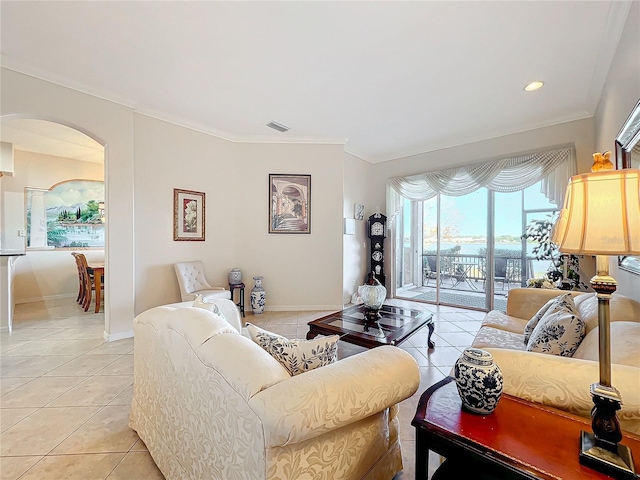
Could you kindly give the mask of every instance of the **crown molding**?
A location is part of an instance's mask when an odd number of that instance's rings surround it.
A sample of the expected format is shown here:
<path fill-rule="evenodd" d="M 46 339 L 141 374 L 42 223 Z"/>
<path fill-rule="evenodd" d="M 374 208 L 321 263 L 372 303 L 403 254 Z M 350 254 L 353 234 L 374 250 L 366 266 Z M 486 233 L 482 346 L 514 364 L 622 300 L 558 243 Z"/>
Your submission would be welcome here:
<path fill-rule="evenodd" d="M 1 53 L 0 58 L 0 64 L 3 68 L 85 94 L 95 97 L 132 109 L 134 113 L 149 117 L 206 134 L 235 143 L 259 143 L 282 144 L 322 144 L 343 145 L 347 142 L 347 138 L 337 137 L 294 136 L 278 137 L 278 135 L 286 135 L 291 133 L 277 133 L 273 135 L 240 135 L 216 128 L 206 124 L 192 121 L 182 117 L 158 110 L 137 106 L 135 101 L 129 98 L 79 84 L 30 66 L 25 63 L 16 61 Z"/>
<path fill-rule="evenodd" d="M 475 137 L 471 137 L 464 141 L 453 143 L 447 143 L 437 144 L 433 147 L 423 148 L 417 148 L 412 150 L 408 150 L 397 156 L 389 157 L 382 156 L 368 160 L 371 164 L 378 164 L 406 158 L 435 152 L 443 150 L 486 141 L 517 134 L 529 132 L 543 128 L 551 127 L 563 124 L 586 119 L 593 117 L 593 113 L 584 111 L 577 114 L 561 117 L 547 121 L 530 124 L 520 129 L 505 129 L 496 131 L 490 134 Z"/>

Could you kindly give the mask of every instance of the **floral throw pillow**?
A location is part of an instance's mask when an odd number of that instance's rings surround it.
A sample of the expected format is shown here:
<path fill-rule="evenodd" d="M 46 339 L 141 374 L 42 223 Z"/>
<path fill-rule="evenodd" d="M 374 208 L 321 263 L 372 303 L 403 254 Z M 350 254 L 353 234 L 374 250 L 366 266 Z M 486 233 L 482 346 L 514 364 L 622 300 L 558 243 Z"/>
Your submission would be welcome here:
<path fill-rule="evenodd" d="M 531 334 L 526 350 L 535 352 L 572 357 L 585 336 L 586 332 L 586 324 L 580 317 L 570 293 L 557 298 L 544 314 Z"/>
<path fill-rule="evenodd" d="M 524 331 L 524 343 L 528 344 L 530 338 L 533 331 L 541 319 L 551 306 L 557 299 L 557 297 L 548 301 L 529 321 L 526 325 Z"/>
<path fill-rule="evenodd" d="M 192 306 L 196 308 L 200 308 L 211 311 L 213 313 L 219 316 L 226 321 L 226 318 L 216 303 L 210 302 L 200 294 L 198 294 L 195 299 Z"/>
<path fill-rule="evenodd" d="M 307 340 L 290 340 L 280 335 L 262 329 L 247 322 L 246 327 L 252 339 L 279 362 L 293 376 L 333 363 L 337 360 L 337 342 L 340 336 L 336 335 Z"/>

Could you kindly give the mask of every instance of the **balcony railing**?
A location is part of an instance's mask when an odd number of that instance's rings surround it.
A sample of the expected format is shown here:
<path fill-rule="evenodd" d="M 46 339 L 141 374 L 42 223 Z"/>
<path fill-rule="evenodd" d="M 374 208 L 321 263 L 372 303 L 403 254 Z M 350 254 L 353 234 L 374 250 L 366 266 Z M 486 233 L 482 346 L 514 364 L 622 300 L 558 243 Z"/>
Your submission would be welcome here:
<path fill-rule="evenodd" d="M 482 281 L 484 286 L 487 271 L 486 264 L 486 257 L 475 254 L 444 254 L 440 253 L 440 278 L 441 286 L 447 288 L 445 281 L 451 281 L 451 288 L 455 288 L 461 285 L 463 290 L 465 284 L 472 289 L 478 288 L 472 282 Z M 526 256 L 526 270 L 523 276 L 522 257 L 495 255 L 495 264 L 494 280 L 503 282 L 510 286 L 525 286 L 527 278 L 533 277 L 532 257 Z M 432 254 L 423 254 L 423 286 L 435 286 L 437 256 Z"/>

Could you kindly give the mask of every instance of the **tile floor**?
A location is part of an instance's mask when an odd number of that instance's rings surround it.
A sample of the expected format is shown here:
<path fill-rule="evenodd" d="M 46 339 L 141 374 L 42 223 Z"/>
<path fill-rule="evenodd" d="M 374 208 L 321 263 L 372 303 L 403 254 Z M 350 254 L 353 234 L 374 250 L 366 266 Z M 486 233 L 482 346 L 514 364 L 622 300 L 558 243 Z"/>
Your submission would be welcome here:
<path fill-rule="evenodd" d="M 143 443 L 127 425 L 132 395 L 133 369 L 133 338 L 105 344 L 102 339 L 104 314 L 85 313 L 71 298 L 16 305 L 14 333 L 0 333 L 0 480 L 44 480 L 57 479 L 78 480 L 163 479 Z M 411 422 L 421 393 L 429 386 L 446 376 L 463 349 L 470 344 L 480 325 L 484 313 L 448 307 L 441 307 L 398 300 L 390 300 L 398 305 L 413 306 L 434 313 L 436 349 L 428 352 L 426 332 L 418 332 L 401 346 L 415 358 L 422 372 L 419 391 L 400 405 L 401 435 L 405 468 L 395 480 L 414 479 L 415 435 Z M 266 312 L 259 316 L 247 315 L 246 320 L 290 338 L 304 338 L 308 329 L 307 322 L 328 312 Z M 340 342 L 340 357 L 356 354 L 365 349 Z M 435 455 L 429 465 L 435 466 L 439 460 Z"/>

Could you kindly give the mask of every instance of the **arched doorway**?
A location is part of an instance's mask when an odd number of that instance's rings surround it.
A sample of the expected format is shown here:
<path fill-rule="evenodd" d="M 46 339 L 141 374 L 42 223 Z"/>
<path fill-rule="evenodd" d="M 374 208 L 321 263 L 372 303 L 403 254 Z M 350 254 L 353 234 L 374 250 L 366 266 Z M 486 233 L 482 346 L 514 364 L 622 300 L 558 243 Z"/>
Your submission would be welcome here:
<path fill-rule="evenodd" d="M 50 192 L 52 186 L 72 180 L 97 182 L 103 185 L 106 179 L 105 164 L 105 146 L 94 135 L 75 126 L 71 126 L 49 119 L 38 119 L 15 116 L 5 116 L 1 118 L 2 130 L 1 141 L 12 146 L 14 153 L 14 172 L 4 177 L 0 185 L 0 210 L 2 214 L 2 248 L 27 248 L 28 261 L 17 262 L 14 286 L 14 299 L 19 303 L 40 299 L 75 298 L 78 292 L 78 284 L 76 267 L 70 254 L 71 250 L 81 249 L 90 260 L 100 259 L 104 260 L 106 248 L 106 235 L 102 243 L 91 240 L 91 225 L 85 210 L 81 216 L 75 214 L 81 210 L 82 196 L 73 182 L 62 192 Z M 78 219 L 77 225 L 73 226 L 73 239 L 67 242 L 50 242 L 52 233 L 48 228 L 51 218 L 62 211 L 72 210 L 68 206 L 73 206 L 73 212 L 68 216 Z M 103 193 L 101 213 L 105 223 L 108 217 Z M 46 209 L 44 197 L 47 193 L 53 198 Z M 41 230 L 39 237 L 34 234 L 34 224 Z M 107 324 L 107 312 L 105 307 L 105 332 Z M 86 232 L 86 241 L 82 241 Z"/>

